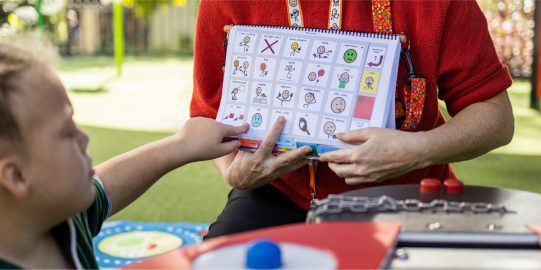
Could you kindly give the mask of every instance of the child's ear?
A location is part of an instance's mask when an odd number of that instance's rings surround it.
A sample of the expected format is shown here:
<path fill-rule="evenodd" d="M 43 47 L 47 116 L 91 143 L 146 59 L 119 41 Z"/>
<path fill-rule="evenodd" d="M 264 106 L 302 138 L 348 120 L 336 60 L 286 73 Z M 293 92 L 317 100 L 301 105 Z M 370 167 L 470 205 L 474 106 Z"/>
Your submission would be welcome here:
<path fill-rule="evenodd" d="M 19 199 L 24 198 L 29 192 L 30 186 L 28 181 L 23 176 L 21 169 L 18 162 L 13 159 L 8 158 L 0 160 L 0 187 L 4 189 L 14 197 L 14 198 Z"/>

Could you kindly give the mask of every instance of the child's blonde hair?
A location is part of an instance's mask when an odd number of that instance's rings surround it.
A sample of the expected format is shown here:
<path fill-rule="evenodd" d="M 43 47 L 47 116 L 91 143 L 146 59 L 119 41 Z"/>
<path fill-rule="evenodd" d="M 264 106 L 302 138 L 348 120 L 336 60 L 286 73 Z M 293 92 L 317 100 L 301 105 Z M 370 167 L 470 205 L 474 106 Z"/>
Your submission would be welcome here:
<path fill-rule="evenodd" d="M 21 132 L 9 103 L 10 94 L 17 90 L 19 87 L 18 77 L 20 77 L 22 72 L 37 64 L 35 57 L 29 52 L 11 45 L 3 43 L 0 43 L 0 140 L 14 143 L 21 140 Z"/>

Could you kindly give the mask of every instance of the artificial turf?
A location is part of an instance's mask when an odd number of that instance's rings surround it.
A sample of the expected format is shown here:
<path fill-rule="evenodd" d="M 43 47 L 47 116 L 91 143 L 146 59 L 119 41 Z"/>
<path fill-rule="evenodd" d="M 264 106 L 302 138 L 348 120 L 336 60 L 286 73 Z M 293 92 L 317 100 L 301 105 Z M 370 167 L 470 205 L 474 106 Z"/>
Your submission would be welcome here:
<path fill-rule="evenodd" d="M 529 84 L 524 81 L 517 81 L 509 91 L 515 113 L 515 136 L 511 144 L 478 158 L 453 165 L 459 177 L 468 184 L 512 188 L 541 193 L 541 114 L 528 108 L 528 98 Z M 170 173 L 165 176 L 140 198 L 131 205 L 110 219 L 125 219 L 141 221 L 159 221 L 176 222 L 180 221 L 197 222 L 210 222 L 214 220 L 224 205 L 229 188 L 224 183 L 212 163 L 207 161 L 187 165 Z M 93 157 L 96 164 L 116 155 L 146 143 L 166 136 L 171 133 L 159 133 L 106 129 L 98 127 L 84 126 L 83 128 L 91 137 L 89 152 Z"/>

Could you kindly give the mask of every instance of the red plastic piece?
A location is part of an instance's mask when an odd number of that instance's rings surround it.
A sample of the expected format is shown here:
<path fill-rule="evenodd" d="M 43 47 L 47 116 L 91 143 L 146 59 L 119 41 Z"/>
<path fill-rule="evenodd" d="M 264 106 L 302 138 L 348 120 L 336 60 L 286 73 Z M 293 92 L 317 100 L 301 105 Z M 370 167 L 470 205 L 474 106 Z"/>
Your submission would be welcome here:
<path fill-rule="evenodd" d="M 439 179 L 433 178 L 426 178 L 422 180 L 420 184 L 420 192 L 423 193 L 437 193 L 441 191 L 441 183 Z"/>
<path fill-rule="evenodd" d="M 397 223 L 345 222 L 326 222 L 317 224 L 296 224 L 280 226 L 213 238 L 202 243 L 181 248 L 161 255 L 155 256 L 136 264 L 125 266 L 124 269 L 194 269 L 193 263 L 199 255 L 230 246 L 249 243 L 257 239 L 263 238 L 270 239 L 278 243 L 291 243 L 316 249 L 330 253 L 337 261 L 336 269 L 377 269 L 386 264 L 389 256 L 395 248 L 401 225 Z M 245 258 L 231 258 L 238 260 L 241 265 Z"/>
<path fill-rule="evenodd" d="M 463 193 L 464 189 L 464 185 L 463 182 L 457 179 L 448 179 L 444 181 L 444 189 L 446 193 L 455 194 Z"/>

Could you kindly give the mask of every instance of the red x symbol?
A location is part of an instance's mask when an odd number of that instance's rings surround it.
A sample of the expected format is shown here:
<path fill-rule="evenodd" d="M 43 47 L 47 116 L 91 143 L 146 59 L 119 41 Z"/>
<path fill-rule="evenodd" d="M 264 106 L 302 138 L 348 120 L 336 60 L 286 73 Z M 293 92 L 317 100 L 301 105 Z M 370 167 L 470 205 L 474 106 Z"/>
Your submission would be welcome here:
<path fill-rule="evenodd" d="M 264 40 L 267 45 L 267 47 L 262 50 L 261 53 L 262 53 L 268 49 L 270 49 L 273 54 L 275 54 L 275 52 L 272 47 L 272 46 L 278 42 L 278 40 L 275 41 L 271 44 L 270 45 L 267 39 L 264 39 Z"/>

